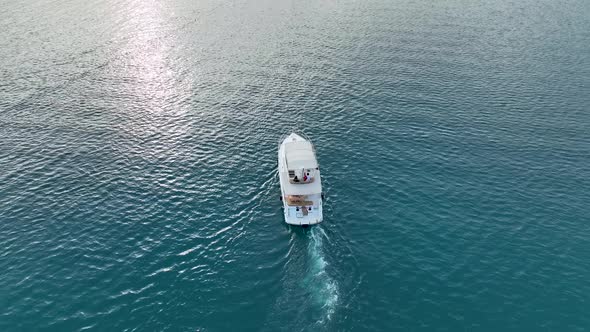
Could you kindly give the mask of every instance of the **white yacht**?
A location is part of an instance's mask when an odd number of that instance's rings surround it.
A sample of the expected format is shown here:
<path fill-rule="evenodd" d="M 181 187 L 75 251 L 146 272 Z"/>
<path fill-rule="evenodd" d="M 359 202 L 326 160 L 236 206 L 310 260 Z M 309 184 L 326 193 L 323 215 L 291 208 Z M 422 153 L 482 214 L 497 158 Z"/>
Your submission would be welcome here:
<path fill-rule="evenodd" d="M 281 199 L 283 203 L 285 222 L 292 225 L 306 226 L 320 223 L 323 219 L 322 212 L 322 190 L 319 166 L 317 160 L 314 147 L 309 140 L 297 134 L 293 133 L 289 135 L 280 143 L 278 153 L 278 170 L 281 189 Z"/>

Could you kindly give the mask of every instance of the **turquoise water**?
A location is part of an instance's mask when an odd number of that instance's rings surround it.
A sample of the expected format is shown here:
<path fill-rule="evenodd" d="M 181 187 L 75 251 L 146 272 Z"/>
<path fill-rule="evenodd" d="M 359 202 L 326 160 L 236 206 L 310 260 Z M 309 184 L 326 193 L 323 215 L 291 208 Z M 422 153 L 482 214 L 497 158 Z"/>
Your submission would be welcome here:
<path fill-rule="evenodd" d="M 435 331 L 590 331 L 590 2 L 585 0 L 541 1 L 280 0 L 268 1 L 109 0 L 94 1 L 4 0 L 0 21 L 0 331 L 278 331 Z M 326 196 L 323 224 L 309 229 L 290 228 L 283 224 L 276 167 L 278 138 L 293 130 L 302 130 L 316 142 Z"/>

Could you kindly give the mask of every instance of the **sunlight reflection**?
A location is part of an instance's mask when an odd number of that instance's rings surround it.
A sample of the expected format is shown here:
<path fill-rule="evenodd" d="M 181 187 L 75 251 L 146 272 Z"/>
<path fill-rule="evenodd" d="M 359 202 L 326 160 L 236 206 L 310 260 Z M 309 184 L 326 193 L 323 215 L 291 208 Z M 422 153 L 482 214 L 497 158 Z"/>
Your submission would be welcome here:
<path fill-rule="evenodd" d="M 123 17 L 119 19 L 125 22 L 119 31 L 126 39 L 119 51 L 119 66 L 124 74 L 125 101 L 132 104 L 127 107 L 136 111 L 123 115 L 127 120 L 125 130 L 128 134 L 136 137 L 146 150 L 141 151 L 144 158 L 149 156 L 156 157 L 174 152 L 181 145 L 179 139 L 186 136 L 190 130 L 188 118 L 188 102 L 192 89 L 186 78 L 181 75 L 182 69 L 175 49 L 176 37 L 173 24 L 173 11 L 165 6 L 169 3 L 153 0 L 145 1 L 129 1 L 120 13 Z"/>

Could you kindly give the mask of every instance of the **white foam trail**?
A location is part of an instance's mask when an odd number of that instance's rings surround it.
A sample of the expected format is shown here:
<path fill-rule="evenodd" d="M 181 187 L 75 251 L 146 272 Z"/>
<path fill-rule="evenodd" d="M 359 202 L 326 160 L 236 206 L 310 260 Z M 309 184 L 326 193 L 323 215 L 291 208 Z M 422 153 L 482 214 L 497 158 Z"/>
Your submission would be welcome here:
<path fill-rule="evenodd" d="M 323 312 L 323 316 L 317 323 L 323 323 L 330 320 L 336 308 L 338 301 L 338 286 L 335 280 L 330 277 L 326 271 L 327 262 L 324 257 L 323 248 L 323 238 L 329 240 L 326 233 L 318 226 L 311 228 L 310 235 L 311 233 L 308 249 L 310 260 L 309 274 L 306 283 L 312 292 L 312 296 L 317 305 L 320 306 Z"/>

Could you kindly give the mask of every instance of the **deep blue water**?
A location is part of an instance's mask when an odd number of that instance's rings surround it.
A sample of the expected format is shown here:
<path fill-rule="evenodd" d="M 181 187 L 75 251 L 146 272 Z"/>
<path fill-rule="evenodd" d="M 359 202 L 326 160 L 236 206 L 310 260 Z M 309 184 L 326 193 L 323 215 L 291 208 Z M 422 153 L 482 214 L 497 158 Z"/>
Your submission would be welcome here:
<path fill-rule="evenodd" d="M 586 0 L 543 1 L 395 0 L 262 0 L 258 1 L 118 0 L 89 1 L 7 0 L 0 5 L 0 331 L 324 331 L 590 331 L 590 2 Z M 305 230 L 283 225 L 276 167 L 277 140 L 293 130 L 304 131 L 316 144 L 326 195 L 324 224 Z"/>

